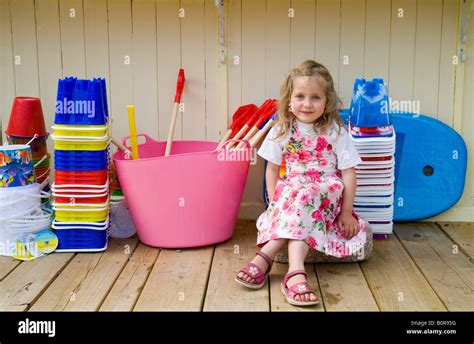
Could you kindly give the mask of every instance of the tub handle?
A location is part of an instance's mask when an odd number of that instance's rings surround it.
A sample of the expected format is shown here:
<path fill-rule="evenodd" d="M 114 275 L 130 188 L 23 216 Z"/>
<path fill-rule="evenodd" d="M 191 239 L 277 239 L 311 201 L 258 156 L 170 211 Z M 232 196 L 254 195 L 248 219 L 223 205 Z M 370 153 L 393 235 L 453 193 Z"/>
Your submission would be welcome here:
<path fill-rule="evenodd" d="M 230 139 L 226 141 L 225 141 L 220 148 L 216 148 L 213 152 L 217 152 L 225 148 L 225 146 L 229 144 L 230 143 L 238 143 L 243 142 L 246 147 L 246 149 L 250 149 L 250 144 L 248 140 L 244 140 L 240 139 L 238 140 Z"/>
<path fill-rule="evenodd" d="M 145 138 L 145 142 L 146 144 L 151 143 L 155 143 L 158 141 L 153 140 L 151 137 L 146 134 L 140 133 L 142 134 L 137 134 L 136 138 L 140 137 L 144 137 Z M 130 136 L 124 136 L 122 139 L 122 144 L 128 148 L 131 148 L 131 146 L 127 145 L 127 140 L 130 139 Z"/>

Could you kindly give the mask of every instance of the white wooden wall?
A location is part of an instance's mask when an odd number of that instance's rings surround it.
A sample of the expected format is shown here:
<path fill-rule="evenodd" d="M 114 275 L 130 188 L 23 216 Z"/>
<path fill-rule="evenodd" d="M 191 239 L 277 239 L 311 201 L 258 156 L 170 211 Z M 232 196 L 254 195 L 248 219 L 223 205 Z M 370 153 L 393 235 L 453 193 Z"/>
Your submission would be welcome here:
<path fill-rule="evenodd" d="M 453 64 L 453 56 L 457 54 L 460 0 L 226 0 L 226 38 L 227 64 L 218 64 L 218 13 L 213 0 L 0 0 L 0 115 L 5 130 L 13 98 L 20 95 L 41 97 L 48 127 L 53 123 L 57 79 L 72 75 L 81 78 L 106 77 L 110 108 L 113 118 L 114 136 L 119 138 L 128 133 L 126 105 L 135 103 L 138 130 L 161 140 L 166 139 L 172 108 L 178 70 L 181 66 L 186 71 L 186 84 L 183 99 L 185 110 L 179 117 L 175 134 L 176 139 L 218 140 L 221 129 L 226 127 L 225 116 L 229 119 L 239 105 L 251 103 L 260 104 L 269 97 L 278 97 L 279 85 L 287 69 L 308 58 L 315 59 L 327 66 L 332 74 L 341 97 L 348 106 L 354 79 L 362 76 L 366 78 L 383 77 L 388 84 L 392 100 L 420 100 L 421 113 L 436 118 L 453 127 L 464 136 L 471 154 L 474 144 L 473 121 L 473 25 L 471 20 L 468 49 L 469 61 L 460 65 Z M 252 167 L 243 202 L 242 216 L 254 218 L 262 211 L 263 160 Z M 441 219 L 468 219 L 474 212 L 474 164 L 470 158 L 467 184 L 463 198 L 454 209 L 442 215 Z M 180 17 L 180 9 L 184 9 L 184 17 Z"/>
<path fill-rule="evenodd" d="M 110 111 L 113 117 L 113 131 L 115 137 L 120 138 L 128 132 L 127 104 L 135 104 L 138 130 L 161 140 L 166 139 L 172 110 L 179 67 L 185 68 L 186 83 L 182 101 L 185 110 L 178 119 L 175 134 L 175 139 L 217 140 L 219 123 L 217 108 L 217 14 L 214 0 L 0 0 L 0 47 L 1 59 L 0 110 L 3 126 L 7 125 L 12 102 L 15 96 L 37 96 L 41 97 L 48 127 L 53 124 L 54 108 L 58 79 L 68 76 L 82 78 L 105 77 L 107 81 Z"/>
<path fill-rule="evenodd" d="M 349 106 L 354 79 L 358 77 L 372 78 L 381 76 L 388 83 L 391 99 L 398 101 L 419 101 L 421 114 L 436 118 L 454 128 L 456 121 L 470 121 L 473 115 L 472 108 L 464 107 L 464 112 L 455 113 L 455 76 L 460 77 L 458 65 L 453 64 L 453 56 L 457 55 L 459 0 L 268 0 L 264 1 L 244 0 L 229 0 L 227 13 L 228 37 L 228 121 L 239 104 L 255 103 L 260 105 L 265 98 L 278 97 L 279 85 L 288 69 L 307 59 L 314 59 L 326 65 L 334 78 L 339 95 L 343 99 L 345 107 Z M 263 162 L 260 158 L 257 166 L 252 166 L 244 199 L 245 217 L 255 217 L 263 210 L 262 182 L 264 171 Z M 455 219 L 474 220 L 474 173 L 471 160 L 468 179 L 463 197 L 456 208 L 464 207 L 462 212 L 448 212 L 436 219 Z M 465 128 L 455 128 L 463 134 L 471 152 L 474 146 L 473 133 Z M 470 102 L 469 98 L 464 97 L 464 102 Z"/>

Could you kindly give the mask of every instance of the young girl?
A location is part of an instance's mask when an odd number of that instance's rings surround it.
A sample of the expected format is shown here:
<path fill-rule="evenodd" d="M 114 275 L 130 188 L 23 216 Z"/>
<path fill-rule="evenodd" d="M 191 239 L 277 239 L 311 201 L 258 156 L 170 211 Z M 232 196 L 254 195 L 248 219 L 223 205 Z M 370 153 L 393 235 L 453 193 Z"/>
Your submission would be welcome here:
<path fill-rule="evenodd" d="M 354 167 L 361 162 L 350 136 L 339 114 L 342 104 L 335 91 L 332 77 L 326 68 L 317 62 L 308 60 L 289 72 L 281 85 L 278 120 L 267 136 L 258 152 L 268 162 L 266 172 L 267 189 L 270 203 L 267 209 L 257 220 L 258 235 L 257 242 L 261 249 L 253 260 L 240 270 L 235 280 L 241 284 L 252 289 L 262 288 L 271 269 L 274 256 L 284 245 L 288 243 L 289 269 L 281 285 L 282 292 L 290 304 L 301 306 L 314 305 L 320 301 L 307 283 L 304 261 L 309 249 L 321 251 L 328 255 L 343 257 L 353 254 L 362 248 L 366 241 L 366 231 L 364 221 L 352 210 L 356 187 L 356 177 Z M 279 178 L 279 168 L 284 160 L 286 164 L 286 173 L 284 178 Z"/>

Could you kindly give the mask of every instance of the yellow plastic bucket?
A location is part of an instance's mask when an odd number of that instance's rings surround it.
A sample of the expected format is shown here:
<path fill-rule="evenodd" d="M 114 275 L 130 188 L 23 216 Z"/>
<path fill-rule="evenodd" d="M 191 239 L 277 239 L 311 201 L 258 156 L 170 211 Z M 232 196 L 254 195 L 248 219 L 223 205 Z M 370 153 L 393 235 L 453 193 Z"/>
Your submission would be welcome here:
<path fill-rule="evenodd" d="M 83 209 L 75 210 L 59 210 L 57 207 L 55 210 L 55 217 L 56 221 L 65 222 L 100 222 L 104 221 L 107 217 L 108 212 L 108 208 L 98 208 L 102 210 L 96 210 L 92 211 L 88 209 L 87 210 Z"/>
<path fill-rule="evenodd" d="M 78 126 L 60 125 L 56 124 L 52 128 L 55 136 L 62 136 L 85 137 L 83 138 L 92 137 L 101 137 L 107 135 L 109 131 L 109 125 L 97 126 Z"/>
<path fill-rule="evenodd" d="M 98 151 L 107 149 L 108 146 L 111 141 L 108 139 L 104 141 L 76 141 L 54 140 L 54 150 L 71 150 Z"/>

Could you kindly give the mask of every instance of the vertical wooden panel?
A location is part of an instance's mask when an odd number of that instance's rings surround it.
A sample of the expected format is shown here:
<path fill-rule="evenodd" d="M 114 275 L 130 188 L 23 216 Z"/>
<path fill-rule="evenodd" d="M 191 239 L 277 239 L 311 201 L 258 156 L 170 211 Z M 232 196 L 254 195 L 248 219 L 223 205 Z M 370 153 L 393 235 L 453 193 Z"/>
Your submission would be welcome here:
<path fill-rule="evenodd" d="M 385 83 L 389 83 L 388 77 L 389 71 L 390 37 L 391 0 L 367 0 L 366 13 L 366 27 L 365 44 L 364 67 L 364 78 L 371 79 L 375 77 L 379 77 L 384 78 Z"/>
<path fill-rule="evenodd" d="M 171 1 L 157 0 L 156 6 L 157 24 L 157 42 L 158 64 L 158 86 L 159 92 L 158 96 L 159 120 L 159 138 L 165 141 L 167 136 L 173 108 L 173 102 L 176 89 L 176 82 L 179 69 L 181 65 L 180 23 L 179 14 L 180 5 L 178 0 Z M 181 115 L 177 117 L 174 139 L 178 140 L 182 139 L 182 122 Z M 188 82 L 186 88 L 190 87 Z"/>
<path fill-rule="evenodd" d="M 279 98 L 279 86 L 286 73 L 290 67 L 290 19 L 288 13 L 290 6 L 290 0 L 273 0 L 267 1 L 266 18 L 266 61 L 265 65 L 266 71 L 266 89 L 265 98 Z M 264 101 L 262 99 L 260 103 Z"/>
<path fill-rule="evenodd" d="M 0 118 L 2 126 L 2 131 L 0 134 L 1 137 L 7 126 L 13 100 L 15 96 L 15 81 L 13 56 L 12 35 L 10 15 L 10 4 L 9 0 L 0 0 Z"/>
<path fill-rule="evenodd" d="M 51 127 L 54 121 L 55 107 L 57 92 L 58 79 L 62 78 L 61 45 L 60 32 L 58 0 L 46 0 L 37 2 L 36 3 L 37 33 L 38 47 L 38 51 L 41 98 L 47 131 L 52 132 Z M 49 151 L 53 151 L 53 142 L 49 139 Z"/>
<path fill-rule="evenodd" d="M 457 37 L 458 39 L 456 27 L 459 1 L 455 0 L 444 0 L 443 5 L 442 32 L 441 40 L 440 61 L 439 88 L 438 100 L 438 119 L 451 127 L 453 123 L 454 91 L 455 87 L 454 79 L 456 66 L 452 57 L 457 55 L 456 47 Z"/>
<path fill-rule="evenodd" d="M 106 84 L 108 101 L 109 105 L 111 101 L 110 92 L 109 52 L 109 37 L 107 11 L 107 0 L 84 0 L 84 13 L 85 45 L 87 78 L 101 77 L 106 79 Z"/>
<path fill-rule="evenodd" d="M 290 66 L 293 67 L 308 59 L 314 59 L 315 39 L 315 28 L 316 24 L 315 17 L 316 14 L 315 9 L 316 0 L 291 0 L 291 7 L 294 11 L 294 16 L 291 20 L 291 30 Z"/>
<path fill-rule="evenodd" d="M 131 0 L 109 0 L 108 4 L 109 22 L 109 45 L 111 82 L 109 84 L 109 91 L 111 94 L 111 103 L 109 107 L 109 111 L 113 118 L 113 131 L 115 137 L 121 137 L 128 134 L 128 128 L 127 105 L 134 104 L 133 91 L 133 69 L 135 64 L 132 46 Z M 141 118 L 143 114 L 136 112 L 136 118 L 138 123 L 142 123 Z M 146 128 L 138 126 L 137 132 L 145 132 Z M 142 68 L 138 65 L 137 68 Z"/>
<path fill-rule="evenodd" d="M 242 103 L 246 104 L 252 103 L 260 105 L 266 97 L 266 55 L 265 51 L 266 23 L 266 1 L 242 0 L 242 56 L 241 60 L 242 68 Z M 249 174 L 243 197 L 245 202 L 256 203 L 261 199 L 261 194 L 263 178 L 263 160 L 258 158 L 258 164 L 250 167 Z"/>
<path fill-rule="evenodd" d="M 420 107 L 421 113 L 431 117 L 437 118 L 437 111 L 438 103 L 436 99 L 438 95 L 440 59 L 441 34 L 442 14 L 442 0 L 418 0 L 416 35 L 414 88 L 414 101 L 420 101 Z"/>
<path fill-rule="evenodd" d="M 412 100 L 413 94 L 414 66 L 415 44 L 416 8 L 416 1 L 408 0 L 393 0 L 392 4 L 390 50 L 390 67 L 389 74 L 390 86 L 389 84 L 391 98 L 397 101 L 404 100 Z"/>
<path fill-rule="evenodd" d="M 33 0 L 11 0 L 11 16 L 13 39 L 13 48 L 15 59 L 16 94 L 19 96 L 29 96 L 40 97 L 38 63 L 35 10 Z M 16 61 L 20 62 L 17 65 Z"/>
<path fill-rule="evenodd" d="M 183 123 L 183 139 L 202 140 L 205 136 L 206 129 L 205 108 L 205 101 L 206 97 L 205 88 L 205 41 L 204 18 L 204 0 L 181 0 L 181 5 L 185 11 L 185 17 L 181 19 L 181 41 L 182 65 L 185 70 L 186 78 L 186 83 L 182 101 L 185 105 L 185 110 L 182 115 Z M 179 70 L 175 70 L 176 76 Z"/>
<path fill-rule="evenodd" d="M 86 78 L 85 50 L 84 33 L 84 21 L 83 4 L 82 0 L 62 0 L 59 2 L 60 14 L 61 37 L 63 68 L 63 76 L 74 76 L 80 78 Z"/>
<path fill-rule="evenodd" d="M 316 4 L 316 35 L 315 52 L 316 60 L 327 67 L 333 78 L 335 83 L 336 91 L 338 91 L 339 87 L 340 43 L 340 0 L 318 0 Z"/>
<path fill-rule="evenodd" d="M 217 69 L 219 56 L 218 53 L 218 39 L 217 35 L 218 15 L 218 11 L 213 0 L 206 0 L 205 3 L 205 65 L 205 102 L 206 106 L 205 109 L 206 123 L 205 121 L 206 134 L 205 139 L 211 141 L 218 141 L 220 137 L 219 130 L 223 116 L 219 114 L 218 96 Z"/>
<path fill-rule="evenodd" d="M 341 0 L 341 47 L 339 60 L 340 62 L 339 87 L 339 96 L 344 103 L 345 108 L 349 107 L 353 88 L 354 80 L 359 77 L 363 76 L 364 71 L 365 29 L 365 0 Z"/>
<path fill-rule="evenodd" d="M 133 16 L 132 20 L 133 26 L 133 47 L 134 67 L 133 72 L 134 100 L 137 116 L 137 126 L 142 129 L 139 131 L 145 132 L 153 137 L 157 136 L 159 131 L 158 126 L 158 102 L 157 95 L 158 89 L 157 73 L 156 22 L 156 9 L 154 0 L 136 0 L 132 2 L 133 7 L 132 12 Z"/>
<path fill-rule="evenodd" d="M 253 103 L 258 104 L 262 103 L 265 97 L 266 73 L 266 60 L 264 51 L 265 43 L 266 14 L 265 1 L 242 0 L 242 56 L 241 60 L 242 66 L 242 100 L 244 104 Z"/>
<path fill-rule="evenodd" d="M 228 9 L 227 11 L 228 15 L 226 19 L 227 39 L 228 42 L 227 51 L 228 81 L 228 127 L 231 123 L 233 114 L 239 106 L 243 105 L 242 96 L 242 4 L 241 0 L 229 0 L 226 5 Z"/>
<path fill-rule="evenodd" d="M 472 96 L 474 93 L 474 25 L 472 25 L 472 13 L 471 16 L 471 24 L 468 29 L 466 47 L 466 61 L 462 62 L 464 65 L 464 85 L 463 89 L 464 95 L 462 113 L 462 118 L 455 118 L 455 121 L 461 121 L 461 128 L 460 133 L 463 137 L 472 157 L 473 147 L 474 149 L 474 131 L 471 129 L 474 128 L 474 97 Z M 469 205 L 472 209 L 474 205 L 474 159 L 470 158 L 468 160 L 466 183 L 463 196 L 459 203 Z M 472 212 L 470 212 L 472 218 Z"/>

